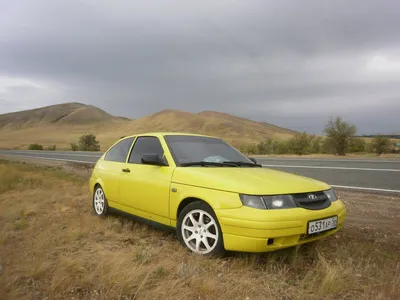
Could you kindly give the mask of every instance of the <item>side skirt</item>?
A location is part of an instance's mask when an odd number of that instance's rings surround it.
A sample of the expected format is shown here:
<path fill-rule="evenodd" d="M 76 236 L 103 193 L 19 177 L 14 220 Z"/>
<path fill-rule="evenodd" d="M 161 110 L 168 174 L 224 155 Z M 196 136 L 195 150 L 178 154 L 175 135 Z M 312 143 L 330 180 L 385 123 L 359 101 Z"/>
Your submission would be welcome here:
<path fill-rule="evenodd" d="M 145 224 L 154 228 L 157 229 L 169 232 L 177 234 L 176 233 L 176 228 L 174 227 L 163 224 L 144 218 L 120 210 L 112 207 L 109 207 L 109 209 L 110 213 L 135 221 L 139 223 Z"/>

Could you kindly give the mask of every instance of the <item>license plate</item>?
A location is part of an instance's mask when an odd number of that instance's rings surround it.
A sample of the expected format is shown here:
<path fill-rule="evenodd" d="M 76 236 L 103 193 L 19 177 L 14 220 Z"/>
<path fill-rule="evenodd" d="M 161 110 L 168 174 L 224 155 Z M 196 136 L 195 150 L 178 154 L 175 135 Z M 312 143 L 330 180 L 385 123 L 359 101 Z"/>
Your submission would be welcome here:
<path fill-rule="evenodd" d="M 328 218 L 308 222 L 308 234 L 314 234 L 326 231 L 333 229 L 335 229 L 337 226 L 338 217 L 336 216 Z"/>

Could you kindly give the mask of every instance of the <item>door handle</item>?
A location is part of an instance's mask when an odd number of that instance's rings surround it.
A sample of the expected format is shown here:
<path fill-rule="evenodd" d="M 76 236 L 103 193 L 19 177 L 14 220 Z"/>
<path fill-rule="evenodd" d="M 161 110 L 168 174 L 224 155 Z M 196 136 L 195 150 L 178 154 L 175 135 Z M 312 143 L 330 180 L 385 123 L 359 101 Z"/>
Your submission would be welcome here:
<path fill-rule="evenodd" d="M 127 173 L 131 172 L 130 171 L 130 169 L 129 168 L 125 168 L 121 170 L 124 172 Z"/>

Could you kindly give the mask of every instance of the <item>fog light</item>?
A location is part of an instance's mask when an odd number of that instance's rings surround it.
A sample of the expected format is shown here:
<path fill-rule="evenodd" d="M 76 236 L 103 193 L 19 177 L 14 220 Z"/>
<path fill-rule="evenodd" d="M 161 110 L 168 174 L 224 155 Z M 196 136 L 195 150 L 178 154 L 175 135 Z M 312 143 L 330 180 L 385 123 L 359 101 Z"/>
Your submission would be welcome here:
<path fill-rule="evenodd" d="M 267 245 L 272 245 L 274 243 L 274 239 L 268 239 L 267 241 Z"/>

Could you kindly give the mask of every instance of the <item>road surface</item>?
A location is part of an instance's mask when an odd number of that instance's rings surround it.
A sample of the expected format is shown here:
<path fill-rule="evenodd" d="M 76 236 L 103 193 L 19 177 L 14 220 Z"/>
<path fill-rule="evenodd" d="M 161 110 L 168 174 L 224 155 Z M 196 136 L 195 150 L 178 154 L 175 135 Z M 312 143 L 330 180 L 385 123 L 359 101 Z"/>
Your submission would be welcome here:
<path fill-rule="evenodd" d="M 334 187 L 359 190 L 374 191 L 400 194 L 400 159 L 332 159 L 290 158 L 255 158 L 265 167 L 280 170 L 313 178 L 326 182 Z M 102 153 L 98 152 L 77 152 L 45 151 L 7 150 L 0 150 L 0 155 L 6 155 L 19 156 L 29 158 L 38 158 L 51 160 L 93 164 L 98 160 Z"/>

